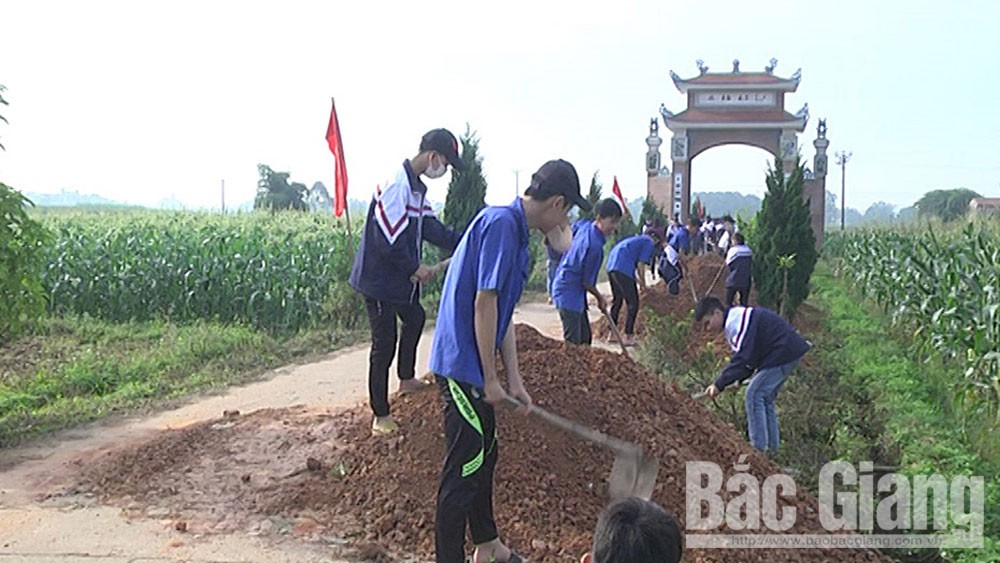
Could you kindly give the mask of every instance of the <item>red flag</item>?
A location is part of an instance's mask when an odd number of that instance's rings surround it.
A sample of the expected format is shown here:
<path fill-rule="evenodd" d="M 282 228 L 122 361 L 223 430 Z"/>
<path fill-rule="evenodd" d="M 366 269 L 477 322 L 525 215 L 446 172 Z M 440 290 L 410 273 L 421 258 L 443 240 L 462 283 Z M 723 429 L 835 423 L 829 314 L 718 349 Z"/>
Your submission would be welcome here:
<path fill-rule="evenodd" d="M 347 208 L 347 192 L 348 180 L 340 130 L 334 101 L 331 99 L 332 107 L 326 137 L 330 149 L 336 161 L 335 166 L 335 179 L 334 212 L 337 217 L 341 216 Z"/>
<path fill-rule="evenodd" d="M 614 178 L 612 190 L 619 202 L 626 217 L 630 215 L 628 208 L 623 197 L 619 186 L 617 180 L 616 175 Z"/>

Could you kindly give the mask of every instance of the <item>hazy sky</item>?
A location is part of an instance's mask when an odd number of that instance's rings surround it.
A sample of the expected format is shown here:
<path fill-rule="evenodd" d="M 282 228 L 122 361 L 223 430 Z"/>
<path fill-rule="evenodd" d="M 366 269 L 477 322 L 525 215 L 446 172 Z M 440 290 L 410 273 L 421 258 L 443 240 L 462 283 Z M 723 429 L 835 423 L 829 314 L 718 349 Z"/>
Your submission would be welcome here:
<path fill-rule="evenodd" d="M 218 206 L 220 181 L 224 179 L 229 205 L 254 198 L 258 162 L 289 173 L 295 182 L 333 184 L 333 161 L 324 139 L 332 95 L 336 97 L 353 198 L 368 200 L 375 185 L 388 178 L 403 158 L 414 156 L 422 133 L 442 125 L 460 135 L 467 123 L 480 135 L 490 203 L 505 203 L 515 195 L 515 170 L 520 170 L 520 188 L 543 161 L 562 157 L 575 164 L 585 185 L 596 170 L 608 189 L 615 174 L 629 199 L 645 194 L 644 139 L 661 102 L 677 113 L 685 103 L 667 72 L 693 77 L 699 57 L 715 71 L 729 71 L 737 57 L 743 71 L 761 70 L 772 56 L 780 60 L 775 74 L 786 77 L 802 67 L 802 84 L 785 105 L 793 113 L 808 101 L 812 116 L 800 143 L 811 162 L 817 118 L 827 117 L 830 151 L 853 151 L 847 170 L 847 204 L 863 210 L 875 200 L 908 206 L 927 190 L 962 186 L 1000 198 L 1000 0 L 785 2 L 753 1 L 669 2 L 508 0 L 503 2 L 184 1 L 156 2 L 0 0 L 0 82 L 11 105 L 0 110 L 11 124 L 0 124 L 0 180 L 24 191 L 53 192 L 66 189 L 149 205 L 173 196 L 190 206 Z M 767 152 L 732 145 L 710 150 L 693 160 L 693 190 L 762 193 Z M 432 199 L 443 201 L 449 176 L 430 182 Z M 841 175 L 832 160 L 827 187 L 839 195 Z"/>

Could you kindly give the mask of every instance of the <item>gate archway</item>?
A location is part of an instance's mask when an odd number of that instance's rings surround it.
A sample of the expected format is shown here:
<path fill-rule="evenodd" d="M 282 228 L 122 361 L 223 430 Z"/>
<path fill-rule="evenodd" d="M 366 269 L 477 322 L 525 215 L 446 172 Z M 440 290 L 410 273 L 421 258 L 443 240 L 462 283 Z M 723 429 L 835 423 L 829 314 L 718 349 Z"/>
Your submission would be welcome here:
<path fill-rule="evenodd" d="M 686 221 L 690 212 L 692 159 L 710 148 L 732 144 L 742 144 L 762 148 L 780 161 L 786 174 L 793 170 L 799 155 L 798 134 L 804 131 L 809 119 L 808 103 L 793 114 L 785 110 L 785 95 L 796 91 L 801 80 L 801 68 L 788 78 L 782 78 L 773 74 L 777 61 L 773 58 L 763 72 L 740 72 L 738 60 L 733 61 L 733 71 L 728 73 L 710 73 L 702 61 L 697 61 L 700 75 L 685 80 L 671 70 L 670 75 L 676 88 L 687 97 L 687 108 L 675 114 L 661 104 L 660 115 L 664 124 L 673 133 L 668 146 L 672 170 L 660 166 L 658 124 L 656 118 L 651 121 L 647 158 L 648 187 L 647 195 L 670 215 Z M 825 120 L 820 120 L 814 145 L 816 149 L 812 171 L 808 174 L 803 196 L 810 204 L 813 229 L 819 246 L 822 242 L 825 211 L 825 181 L 827 166 L 827 146 Z"/>

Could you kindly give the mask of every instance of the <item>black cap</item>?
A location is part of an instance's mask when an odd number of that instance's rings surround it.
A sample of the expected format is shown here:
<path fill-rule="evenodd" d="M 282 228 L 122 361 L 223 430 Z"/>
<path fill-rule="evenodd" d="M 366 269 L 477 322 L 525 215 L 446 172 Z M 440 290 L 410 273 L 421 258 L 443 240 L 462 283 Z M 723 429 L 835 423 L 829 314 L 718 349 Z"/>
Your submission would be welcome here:
<path fill-rule="evenodd" d="M 570 202 L 586 212 L 591 211 L 592 207 L 591 203 L 581 195 L 579 179 L 576 171 L 572 164 L 564 160 L 559 159 L 546 162 L 532 176 L 531 184 L 529 189 L 535 189 L 541 194 L 562 195 Z"/>
<path fill-rule="evenodd" d="M 446 129 L 442 128 L 438 128 L 430 131 L 425 134 L 421 141 L 419 150 L 422 152 L 429 150 L 435 151 L 446 157 L 450 165 L 457 170 L 465 170 L 464 164 L 460 159 L 458 149 L 458 143 L 454 135 Z"/>

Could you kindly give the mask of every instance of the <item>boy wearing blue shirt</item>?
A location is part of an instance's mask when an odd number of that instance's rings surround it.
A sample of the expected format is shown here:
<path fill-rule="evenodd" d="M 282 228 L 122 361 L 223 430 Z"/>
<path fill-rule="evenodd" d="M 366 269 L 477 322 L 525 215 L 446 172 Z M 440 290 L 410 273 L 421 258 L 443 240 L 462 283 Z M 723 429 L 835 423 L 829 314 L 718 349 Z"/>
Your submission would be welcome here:
<path fill-rule="evenodd" d="M 679 295 L 680 281 L 683 277 L 683 270 L 680 258 L 680 251 L 676 237 L 671 237 L 669 244 L 665 245 L 658 259 L 657 268 L 661 278 L 665 281 L 669 295 Z"/>
<path fill-rule="evenodd" d="M 563 160 L 548 161 L 533 175 L 530 187 L 510 205 L 484 208 L 469 225 L 457 247 L 445 278 L 430 358 L 430 370 L 434 373 L 443 398 L 446 456 L 442 470 L 436 508 L 436 561 L 440 563 L 465 563 L 465 528 L 469 526 L 475 548 L 473 563 L 522 561 L 515 553 L 500 540 L 493 514 L 492 489 L 498 449 L 494 407 L 512 397 L 524 405 L 524 413 L 531 408 L 531 398 L 521 382 L 512 317 L 529 273 L 529 228 L 543 232 L 555 250 L 567 251 L 571 243 L 567 215 L 573 204 L 588 212 L 591 206 L 581 194 L 579 180 L 573 165 Z M 498 376 L 496 354 L 498 350 L 507 375 L 508 391 L 504 390 Z"/>
<path fill-rule="evenodd" d="M 686 227 L 678 227 L 672 234 L 668 243 L 678 251 L 686 255 L 691 253 L 692 247 L 691 242 L 697 234 L 700 227 L 700 221 L 694 217 L 690 217 Z"/>
<path fill-rule="evenodd" d="M 552 248 L 547 238 L 543 238 L 543 244 L 546 251 L 547 265 L 546 263 L 547 283 L 546 287 L 548 295 L 548 303 L 553 304 L 552 298 L 553 284 L 558 267 L 563 257 L 563 253 L 559 252 Z"/>
<path fill-rule="evenodd" d="M 615 200 L 608 198 L 598 203 L 595 220 L 579 222 L 574 234 L 572 245 L 559 264 L 552 286 L 552 299 L 559 313 L 563 328 L 564 340 L 569 343 L 588 345 L 592 344 L 592 333 L 586 308 L 586 293 L 594 294 L 601 312 L 607 312 L 606 299 L 595 286 L 604 256 L 603 248 L 607 237 L 615 231 L 622 218 L 622 209 Z"/>
<path fill-rule="evenodd" d="M 610 311 L 611 322 L 617 324 L 623 302 L 627 304 L 624 345 L 635 345 L 634 327 L 637 314 L 639 310 L 639 294 L 646 291 L 645 266 L 652 261 L 658 250 L 663 247 L 663 235 L 655 229 L 649 229 L 646 234 L 626 238 L 617 243 L 610 251 L 606 267 L 612 292 L 613 299 Z"/>
<path fill-rule="evenodd" d="M 787 321 L 772 311 L 761 307 L 738 307 L 726 308 L 717 297 L 705 297 L 695 307 L 695 322 L 700 324 L 703 330 L 714 332 L 724 331 L 733 351 L 730 362 L 713 383 L 704 390 L 712 398 L 730 385 L 752 378 L 746 390 L 745 401 L 749 438 L 752 445 L 760 451 L 777 450 L 779 443 L 779 431 L 775 408 L 775 399 L 790 373 L 811 346 Z"/>

